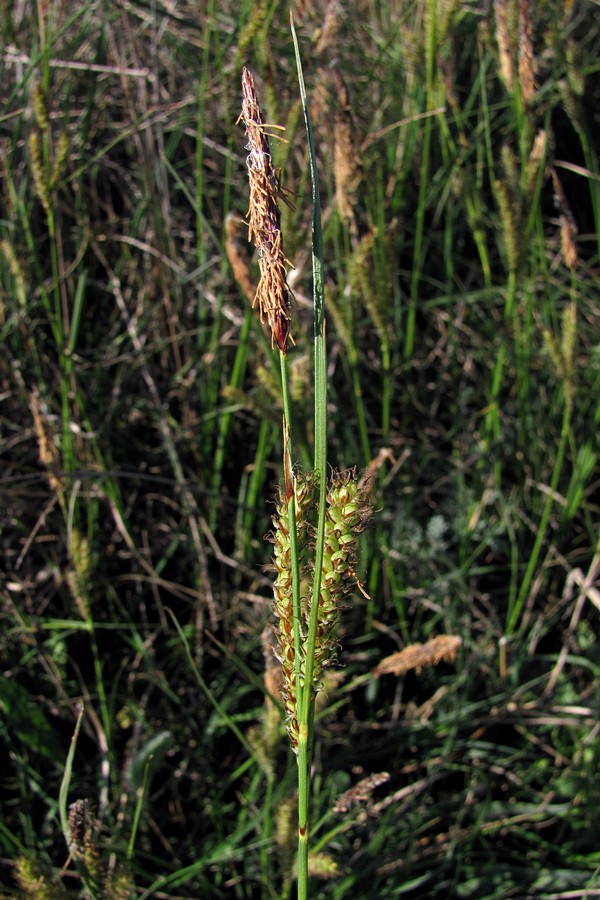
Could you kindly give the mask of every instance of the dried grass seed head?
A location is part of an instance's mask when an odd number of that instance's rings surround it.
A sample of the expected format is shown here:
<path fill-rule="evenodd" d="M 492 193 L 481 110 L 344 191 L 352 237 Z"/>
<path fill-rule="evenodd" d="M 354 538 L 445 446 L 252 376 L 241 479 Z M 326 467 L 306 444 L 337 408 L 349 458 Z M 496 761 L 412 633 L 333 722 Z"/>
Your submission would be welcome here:
<path fill-rule="evenodd" d="M 377 678 L 388 673 L 399 676 L 411 670 L 415 670 L 418 675 L 423 668 L 437 665 L 443 661 L 453 663 L 463 640 L 457 635 L 440 635 L 423 644 L 419 643 L 412 644 L 380 661 L 373 673 Z"/>

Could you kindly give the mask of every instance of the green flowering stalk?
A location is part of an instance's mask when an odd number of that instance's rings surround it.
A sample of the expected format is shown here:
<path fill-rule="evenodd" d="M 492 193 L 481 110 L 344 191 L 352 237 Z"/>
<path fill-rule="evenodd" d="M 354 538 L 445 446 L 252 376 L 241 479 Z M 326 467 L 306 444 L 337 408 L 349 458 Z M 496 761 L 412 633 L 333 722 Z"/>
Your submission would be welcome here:
<path fill-rule="evenodd" d="M 287 500 L 285 494 L 280 490 L 273 522 L 274 529 L 271 538 L 275 546 L 273 563 L 277 574 L 274 586 L 274 612 L 278 619 L 276 630 L 279 647 L 277 654 L 282 670 L 282 690 L 287 716 L 286 725 L 292 749 L 297 753 L 298 745 L 298 694 L 304 683 L 305 663 L 304 656 L 307 618 L 306 613 L 306 603 L 301 603 L 301 620 L 299 626 L 301 644 L 296 648 L 294 621 L 293 582 L 293 568 Z M 311 477 L 303 479 L 299 475 L 295 480 L 295 523 L 298 546 L 305 552 L 308 546 L 310 517 L 314 508 L 314 485 Z"/>
<path fill-rule="evenodd" d="M 360 587 L 355 570 L 358 556 L 359 536 L 370 516 L 371 510 L 357 476 L 356 470 L 348 470 L 343 473 L 333 473 L 327 495 L 323 561 L 321 573 L 313 674 L 313 692 L 318 691 L 324 669 L 333 661 L 335 654 L 335 645 L 333 634 L 343 596 L 356 585 Z"/>
<path fill-rule="evenodd" d="M 316 616 L 310 680 L 310 702 L 314 703 L 325 669 L 334 662 L 336 645 L 333 634 L 344 595 L 359 583 L 355 571 L 358 554 L 359 538 L 371 511 L 354 469 L 341 473 L 333 473 L 327 493 L 322 564 Z M 299 629 L 301 642 L 296 648 L 294 630 L 292 556 L 286 498 L 281 490 L 273 523 L 274 529 L 270 538 L 275 546 L 273 564 L 277 574 L 274 586 L 274 610 L 278 621 L 276 629 L 278 644 L 277 657 L 282 667 L 283 693 L 287 716 L 286 725 L 292 748 L 297 754 L 299 736 L 298 695 L 306 686 L 306 662 L 311 619 L 312 599 L 301 596 Z M 310 520 L 316 516 L 314 481 L 311 473 L 307 476 L 296 475 L 295 488 L 296 529 L 302 574 L 306 576 L 314 569 L 314 561 L 307 559 L 314 530 Z"/>
<path fill-rule="evenodd" d="M 371 512 L 355 469 L 327 476 L 327 384 L 323 274 L 323 248 L 317 168 L 297 39 L 292 22 L 301 98 L 305 116 L 313 191 L 312 249 L 314 314 L 314 472 L 302 474 L 294 469 L 291 428 L 291 393 L 288 381 L 288 351 L 293 342 L 290 332 L 291 315 L 286 278 L 287 261 L 284 255 L 277 198 L 278 190 L 271 159 L 269 142 L 274 126 L 265 125 L 251 73 L 245 68 L 242 73 L 242 112 L 240 119 L 246 127 L 250 192 L 248 219 L 249 234 L 259 251 L 260 279 L 254 302 L 271 329 L 273 346 L 279 350 L 283 415 L 283 454 L 284 486 L 279 490 L 270 538 L 274 545 L 274 610 L 276 617 L 277 657 L 281 665 L 281 685 L 290 744 L 298 759 L 298 821 L 297 898 L 306 900 L 308 894 L 309 855 L 308 851 L 310 786 L 316 698 L 326 669 L 335 660 L 334 630 L 343 599 L 352 586 L 362 588 L 356 574 L 359 537 Z"/>

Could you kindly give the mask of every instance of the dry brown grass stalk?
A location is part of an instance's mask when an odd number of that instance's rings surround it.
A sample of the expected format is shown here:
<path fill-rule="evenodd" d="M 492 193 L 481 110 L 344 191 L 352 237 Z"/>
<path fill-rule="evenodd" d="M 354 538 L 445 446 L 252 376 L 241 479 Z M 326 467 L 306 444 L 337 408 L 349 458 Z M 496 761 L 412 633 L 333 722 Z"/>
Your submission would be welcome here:
<path fill-rule="evenodd" d="M 229 213 L 226 218 L 225 224 L 226 236 L 226 254 L 235 278 L 248 300 L 253 303 L 256 292 L 256 287 L 252 278 L 248 260 L 240 241 L 241 222 L 233 214 Z"/>
<path fill-rule="evenodd" d="M 39 462 L 45 467 L 49 484 L 62 503 L 63 497 L 63 486 L 59 475 L 61 460 L 48 415 L 38 393 L 35 389 L 30 395 L 30 407 L 33 419 L 35 432 L 38 444 Z"/>
<path fill-rule="evenodd" d="M 266 128 L 277 128 L 265 124 L 257 98 L 253 76 L 247 68 L 242 69 L 242 111 L 240 117 L 246 130 L 248 155 L 246 160 L 249 178 L 250 198 L 248 213 L 248 235 L 258 249 L 260 277 L 253 304 L 258 306 L 262 322 L 266 319 L 271 329 L 273 339 L 282 353 L 286 353 L 289 339 L 290 315 L 289 294 L 286 275 L 289 264 L 284 254 L 277 194 L 279 189 L 270 151 Z"/>
<path fill-rule="evenodd" d="M 281 667 L 276 658 L 275 652 L 277 643 L 273 628 L 269 625 L 264 628 L 261 637 L 265 667 L 264 681 L 266 693 L 265 701 L 268 707 L 276 706 L 272 698 L 276 697 L 280 697 L 284 687 Z"/>
<path fill-rule="evenodd" d="M 533 44 L 533 28 L 532 5 L 531 0 L 521 0 L 519 10 L 519 52 L 518 63 L 520 87 L 524 106 L 527 110 L 531 105 L 535 91 L 535 84 L 536 62 Z"/>
<path fill-rule="evenodd" d="M 432 639 L 424 644 L 416 643 L 405 647 L 402 651 L 392 654 L 381 661 L 372 673 L 378 677 L 385 674 L 401 675 L 413 669 L 419 673 L 423 667 L 436 665 L 442 661 L 453 662 L 462 641 L 459 636 L 443 635 Z"/>
<path fill-rule="evenodd" d="M 374 790 L 379 786 L 389 781 L 390 777 L 389 772 L 382 772 L 373 774 L 362 779 L 351 788 L 339 796 L 332 811 L 337 814 L 347 814 L 351 808 L 359 803 L 368 801 Z"/>
<path fill-rule="evenodd" d="M 337 0 L 329 0 L 325 14 L 323 24 L 320 30 L 316 31 L 314 37 L 317 41 L 315 52 L 317 57 L 321 56 L 333 47 L 337 47 L 338 43 L 338 36 L 341 28 L 344 11 L 342 4 Z"/>
<path fill-rule="evenodd" d="M 498 47 L 500 72 L 502 78 L 508 91 L 513 94 L 515 85 L 515 62 L 518 52 L 519 27 L 518 18 L 518 8 L 515 0 L 495 0 L 494 5 L 496 39 Z"/>
<path fill-rule="evenodd" d="M 337 98 L 337 107 L 334 128 L 335 145 L 334 158 L 334 170 L 336 186 L 336 197 L 340 216 L 354 235 L 358 233 L 354 210 L 358 188 L 362 177 L 360 164 L 358 143 L 355 139 L 355 128 L 352 120 L 350 100 L 348 90 L 340 72 L 336 69 L 334 75 Z"/>
<path fill-rule="evenodd" d="M 561 241 L 561 249 L 564 261 L 569 269 L 574 270 L 578 260 L 578 254 L 576 244 L 576 240 L 578 232 L 577 226 L 558 175 L 554 168 L 552 171 L 552 181 L 557 204 L 560 211 L 559 221 L 560 225 Z"/>

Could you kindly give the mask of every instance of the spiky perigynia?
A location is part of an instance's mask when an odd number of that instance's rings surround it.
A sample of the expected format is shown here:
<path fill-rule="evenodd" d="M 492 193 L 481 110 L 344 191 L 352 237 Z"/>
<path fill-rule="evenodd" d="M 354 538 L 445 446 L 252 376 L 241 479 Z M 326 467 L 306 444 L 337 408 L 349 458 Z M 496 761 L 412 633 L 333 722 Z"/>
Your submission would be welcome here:
<path fill-rule="evenodd" d="M 296 666 L 296 650 L 294 636 L 294 622 L 292 576 L 292 568 L 287 493 L 280 490 L 275 514 L 272 519 L 274 528 L 271 537 L 275 547 L 273 563 L 277 574 L 274 584 L 274 609 L 278 622 L 275 630 L 279 645 L 275 653 L 281 664 L 282 676 L 282 692 L 287 714 L 286 724 L 292 748 L 296 751 L 298 743 L 298 713 L 297 702 L 298 698 L 297 675 L 299 671 L 301 679 L 305 666 L 303 657 Z M 310 517 L 314 502 L 314 485 L 311 477 L 296 476 L 294 485 L 296 533 L 298 537 L 298 544 L 305 550 L 309 543 Z M 305 624 L 305 617 L 301 625 L 301 635 Z"/>
<path fill-rule="evenodd" d="M 361 587 L 355 571 L 358 556 L 359 538 L 371 514 L 371 509 L 355 468 L 339 473 L 333 473 L 327 493 L 323 563 L 322 567 L 313 682 L 314 691 L 318 690 L 324 668 L 333 661 L 334 653 L 333 633 L 343 595 L 354 585 Z"/>

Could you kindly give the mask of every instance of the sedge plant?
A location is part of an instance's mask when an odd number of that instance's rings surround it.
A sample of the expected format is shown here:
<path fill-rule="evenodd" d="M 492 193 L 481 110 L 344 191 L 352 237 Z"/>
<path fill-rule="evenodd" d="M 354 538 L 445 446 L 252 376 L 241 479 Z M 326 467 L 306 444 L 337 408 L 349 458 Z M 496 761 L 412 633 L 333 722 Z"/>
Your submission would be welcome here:
<path fill-rule="evenodd" d="M 300 89 L 308 140 L 313 200 L 312 246 L 314 315 L 314 460 L 312 472 L 302 472 L 294 463 L 291 406 L 288 372 L 288 351 L 293 344 L 290 297 L 286 277 L 289 264 L 284 253 L 278 197 L 280 192 L 270 153 L 269 140 L 277 126 L 266 125 L 257 98 L 253 76 L 245 67 L 242 73 L 242 110 L 240 118 L 246 130 L 250 195 L 247 230 L 258 251 L 260 278 L 253 303 L 271 331 L 273 345 L 279 350 L 283 411 L 283 483 L 279 489 L 271 539 L 274 545 L 274 610 L 276 617 L 277 657 L 281 666 L 287 733 L 297 760 L 298 786 L 298 826 L 297 897 L 308 897 L 310 785 L 316 699 L 325 670 L 335 655 L 333 632 L 342 598 L 353 584 L 361 587 L 355 572 L 360 534 L 370 514 L 366 492 L 355 468 L 331 474 L 327 473 L 325 317 L 323 283 L 323 252 L 318 179 L 312 135 L 297 39 L 292 25 Z"/>

